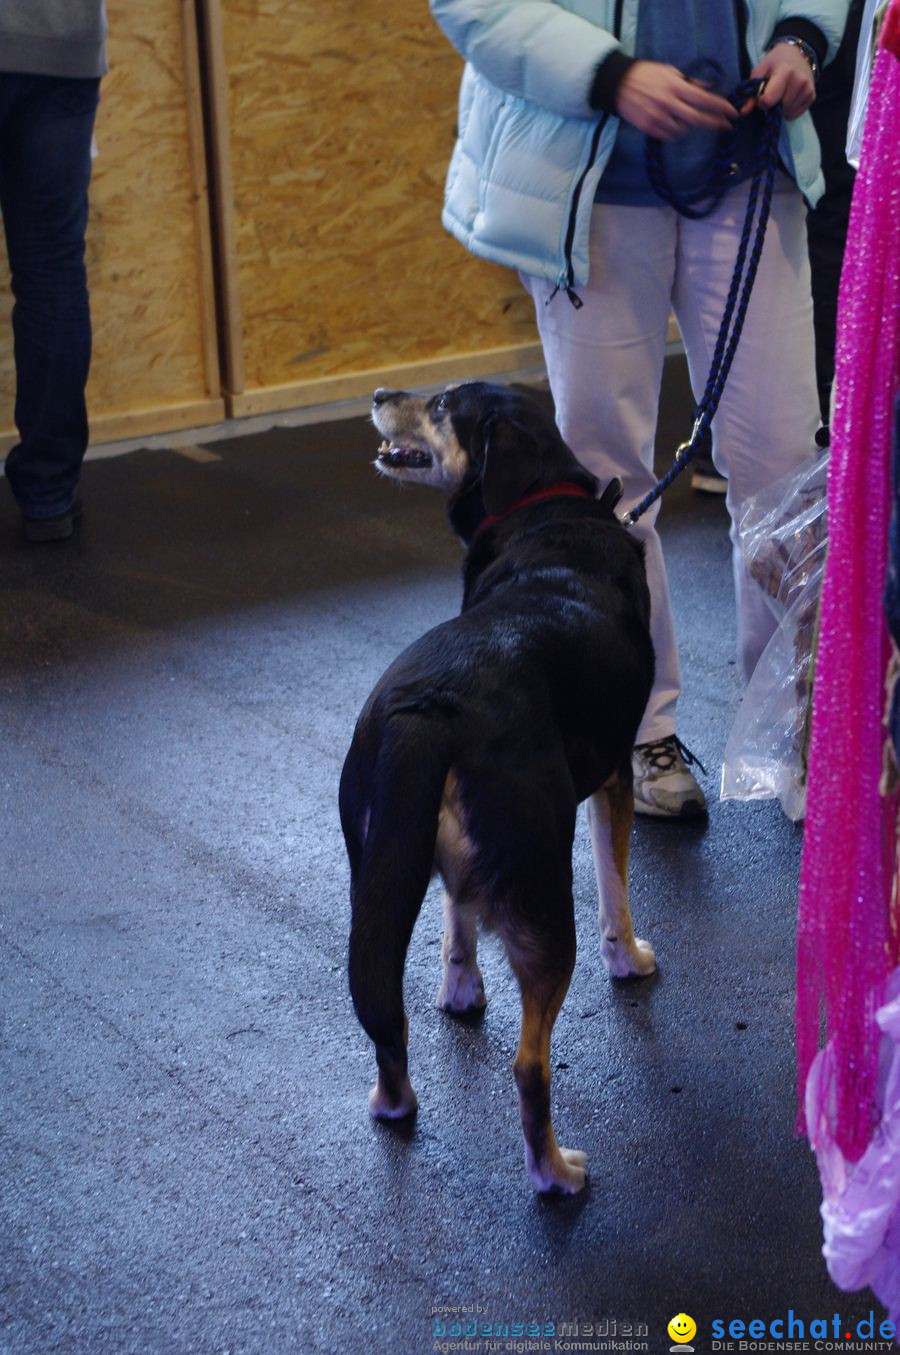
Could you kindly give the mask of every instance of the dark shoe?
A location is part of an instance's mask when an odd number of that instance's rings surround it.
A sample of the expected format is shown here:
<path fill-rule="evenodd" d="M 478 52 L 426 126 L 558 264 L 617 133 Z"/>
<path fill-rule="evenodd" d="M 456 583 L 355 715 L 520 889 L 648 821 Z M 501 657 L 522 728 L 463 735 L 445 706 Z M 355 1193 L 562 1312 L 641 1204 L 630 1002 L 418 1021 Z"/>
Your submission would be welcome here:
<path fill-rule="evenodd" d="M 70 507 L 62 513 L 49 517 L 34 517 L 23 515 L 25 540 L 34 543 L 39 543 L 63 540 L 72 536 L 75 522 L 82 516 L 83 506 L 80 499 L 75 499 Z"/>
<path fill-rule="evenodd" d="M 660 740 L 635 746 L 632 756 L 632 764 L 634 775 L 634 812 L 650 816 L 673 818 L 687 818 L 696 817 L 706 812 L 706 801 L 702 790 L 687 765 L 697 765 L 705 771 L 699 761 L 674 734 Z"/>
<path fill-rule="evenodd" d="M 694 457 L 690 464 L 692 468 L 691 487 L 695 490 L 707 493 L 723 495 L 727 493 L 727 479 L 717 471 L 710 456 L 701 456 Z"/>

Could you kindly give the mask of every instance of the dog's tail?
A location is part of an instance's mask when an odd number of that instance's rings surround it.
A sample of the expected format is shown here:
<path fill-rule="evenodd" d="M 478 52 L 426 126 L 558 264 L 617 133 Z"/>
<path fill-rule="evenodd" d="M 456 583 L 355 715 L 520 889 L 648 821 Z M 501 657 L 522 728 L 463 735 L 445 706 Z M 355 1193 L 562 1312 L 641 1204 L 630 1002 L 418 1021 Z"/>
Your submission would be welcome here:
<path fill-rule="evenodd" d="M 405 712 L 391 715 L 383 725 L 380 746 L 372 762 L 368 784 L 358 784 L 352 798 L 360 797 L 356 819 L 368 818 L 358 853 L 352 888 L 352 922 L 349 951 L 349 982 L 352 999 L 360 1022 L 377 1047 L 379 1067 L 385 1072 L 384 1062 L 390 1064 L 398 1077 L 405 1077 L 406 1067 L 403 974 L 408 944 L 432 873 L 442 793 L 451 761 L 447 725 L 439 718 Z M 342 803 L 350 799 L 351 789 L 342 784 Z"/>

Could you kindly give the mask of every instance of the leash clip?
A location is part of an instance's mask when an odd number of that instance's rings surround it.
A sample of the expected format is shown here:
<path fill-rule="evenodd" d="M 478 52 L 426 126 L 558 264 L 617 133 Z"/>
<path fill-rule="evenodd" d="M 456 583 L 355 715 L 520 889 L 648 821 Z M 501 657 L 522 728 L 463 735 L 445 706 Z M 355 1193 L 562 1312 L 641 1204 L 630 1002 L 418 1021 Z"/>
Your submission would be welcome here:
<path fill-rule="evenodd" d="M 676 464 L 683 465 L 687 462 L 705 422 L 703 414 L 695 418 L 690 437 L 678 446 L 674 457 Z"/>

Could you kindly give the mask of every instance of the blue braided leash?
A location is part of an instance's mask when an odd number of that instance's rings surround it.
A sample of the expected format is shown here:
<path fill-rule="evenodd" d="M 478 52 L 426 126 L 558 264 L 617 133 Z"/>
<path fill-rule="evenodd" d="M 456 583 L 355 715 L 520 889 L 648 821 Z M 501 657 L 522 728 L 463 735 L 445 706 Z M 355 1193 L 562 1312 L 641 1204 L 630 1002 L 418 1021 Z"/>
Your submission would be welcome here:
<path fill-rule="evenodd" d="M 630 527 L 654 504 L 696 455 L 716 413 L 738 345 L 763 246 L 778 160 L 778 143 L 782 118 L 780 105 L 765 112 L 763 130 L 753 168 L 745 220 L 730 287 L 703 396 L 696 407 L 691 437 L 678 447 L 672 467 L 634 508 L 622 517 L 623 524 Z M 736 135 L 731 131 L 720 139 L 715 165 L 709 182 L 703 189 L 683 200 L 673 192 L 664 171 L 661 143 L 648 137 L 646 156 L 647 170 L 656 193 L 682 215 L 696 220 L 711 214 L 728 189 Z M 741 83 L 729 97 L 738 110 L 750 98 L 758 97 L 764 81 L 748 80 Z"/>

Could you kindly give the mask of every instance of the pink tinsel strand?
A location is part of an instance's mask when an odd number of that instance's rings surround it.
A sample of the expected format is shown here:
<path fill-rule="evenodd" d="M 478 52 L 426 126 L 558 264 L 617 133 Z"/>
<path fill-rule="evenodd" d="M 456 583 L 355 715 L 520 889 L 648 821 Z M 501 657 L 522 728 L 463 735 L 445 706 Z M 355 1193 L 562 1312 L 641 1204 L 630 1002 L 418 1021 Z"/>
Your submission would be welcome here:
<path fill-rule="evenodd" d="M 798 912 L 797 1056 L 800 1130 L 805 1129 L 803 1099 L 807 1075 L 819 1043 L 821 1015 L 834 1051 L 834 1080 L 822 1090 L 819 1109 L 829 1116 L 837 1143 L 848 1160 L 858 1161 L 874 1129 L 879 1031 L 873 1016 L 882 999 L 884 981 L 899 959 L 890 913 L 896 846 L 897 801 L 878 794 L 883 748 L 884 681 L 890 650 L 882 603 L 890 519 L 893 399 L 900 385 L 900 60 L 883 48 L 876 58 L 841 281 L 832 446 L 828 488 L 829 550 L 823 588 L 815 679 L 806 823 Z M 900 0 L 892 0 L 891 21 L 896 26 Z"/>

